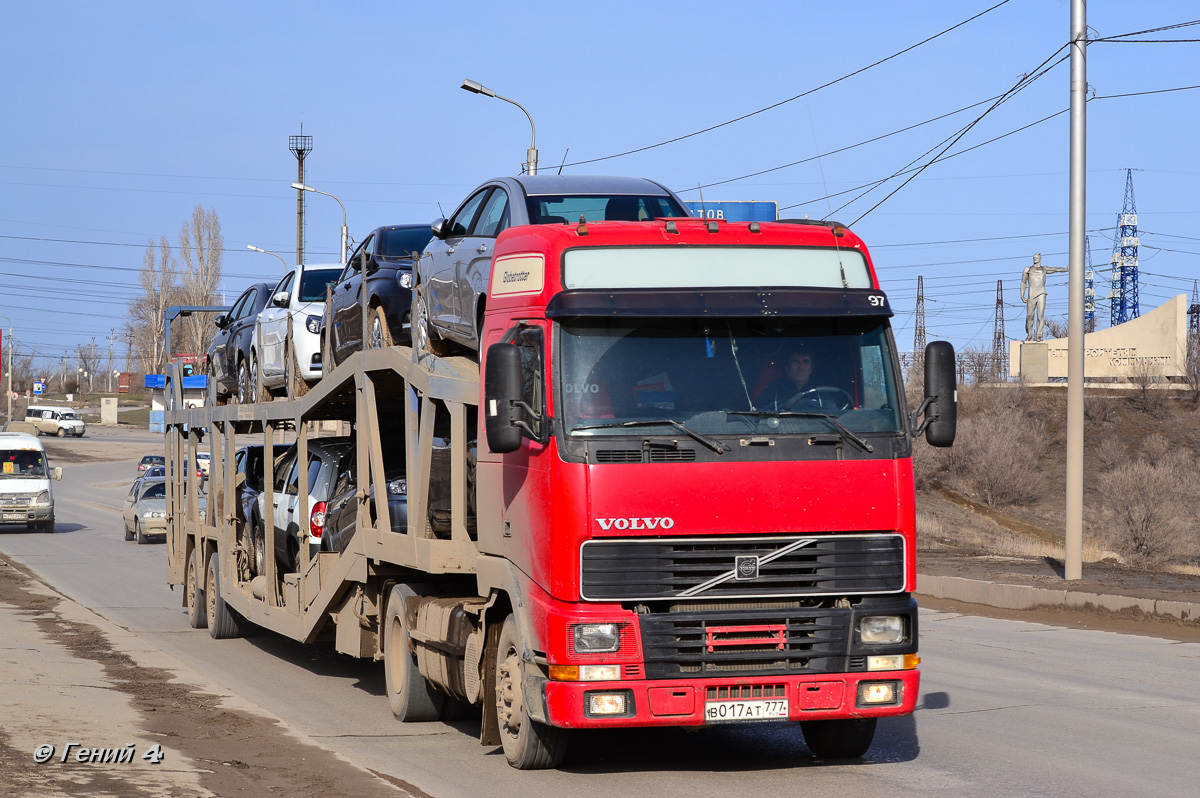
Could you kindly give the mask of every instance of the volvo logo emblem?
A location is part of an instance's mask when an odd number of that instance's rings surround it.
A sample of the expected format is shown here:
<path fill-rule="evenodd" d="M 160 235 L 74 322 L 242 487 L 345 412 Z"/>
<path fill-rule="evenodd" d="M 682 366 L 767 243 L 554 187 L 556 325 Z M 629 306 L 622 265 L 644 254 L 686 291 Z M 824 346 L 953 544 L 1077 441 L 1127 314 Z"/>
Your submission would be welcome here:
<path fill-rule="evenodd" d="M 737 556 L 735 559 L 735 579 L 740 581 L 757 579 L 759 576 L 759 559 L 757 556 L 749 555 L 747 556 Z"/>

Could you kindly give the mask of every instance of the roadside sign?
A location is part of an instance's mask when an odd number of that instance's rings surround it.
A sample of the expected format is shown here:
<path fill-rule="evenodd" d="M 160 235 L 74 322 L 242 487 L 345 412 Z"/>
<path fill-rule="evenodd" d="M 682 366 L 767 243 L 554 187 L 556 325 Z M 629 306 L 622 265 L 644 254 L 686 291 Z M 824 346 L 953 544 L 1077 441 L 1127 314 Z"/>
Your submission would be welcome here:
<path fill-rule="evenodd" d="M 42 380 L 38 380 L 33 383 L 33 393 L 36 395 L 42 395 L 45 391 L 45 382 Z"/>
<path fill-rule="evenodd" d="M 685 203 L 695 216 L 702 218 L 744 222 L 755 221 L 776 221 L 778 217 L 778 204 L 773 201 L 712 202 L 687 201 Z"/>

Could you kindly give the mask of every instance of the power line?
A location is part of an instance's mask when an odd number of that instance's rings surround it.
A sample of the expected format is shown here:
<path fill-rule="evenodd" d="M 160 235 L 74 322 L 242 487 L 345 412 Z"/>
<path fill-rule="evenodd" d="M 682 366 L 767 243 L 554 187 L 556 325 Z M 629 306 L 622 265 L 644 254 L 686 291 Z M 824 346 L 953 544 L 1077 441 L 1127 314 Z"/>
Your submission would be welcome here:
<path fill-rule="evenodd" d="M 934 35 L 859 69 L 794 96 L 757 110 L 700 130 L 650 145 L 606 156 L 564 164 L 563 167 L 573 167 L 617 158 L 657 148 L 703 134 L 738 122 L 765 112 L 802 98 L 858 75 L 909 52 L 977 19 L 1008 3 L 1011 0 L 1003 0 L 995 5 Z"/>

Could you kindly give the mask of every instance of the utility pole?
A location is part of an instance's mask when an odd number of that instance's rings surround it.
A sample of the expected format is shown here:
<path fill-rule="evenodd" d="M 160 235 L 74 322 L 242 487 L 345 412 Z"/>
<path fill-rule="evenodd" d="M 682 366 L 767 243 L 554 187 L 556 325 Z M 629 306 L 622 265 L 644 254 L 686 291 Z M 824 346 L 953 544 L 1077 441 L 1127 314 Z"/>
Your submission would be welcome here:
<path fill-rule="evenodd" d="M 1084 410 L 1085 351 L 1084 347 L 1086 218 L 1085 210 L 1086 162 L 1086 100 L 1087 96 L 1086 55 L 1087 32 L 1085 0 L 1071 0 L 1070 59 L 1069 274 L 1067 448 L 1064 576 L 1068 581 L 1082 578 Z"/>
<path fill-rule="evenodd" d="M 997 381 L 1003 372 L 1002 365 L 1004 361 L 1006 345 L 1006 338 L 1002 280 L 997 280 L 996 301 L 992 355 L 991 376 L 992 381 Z"/>
<path fill-rule="evenodd" d="M 113 342 L 115 333 L 115 329 L 110 329 L 108 362 L 107 369 L 107 392 L 112 394 L 113 351 Z"/>

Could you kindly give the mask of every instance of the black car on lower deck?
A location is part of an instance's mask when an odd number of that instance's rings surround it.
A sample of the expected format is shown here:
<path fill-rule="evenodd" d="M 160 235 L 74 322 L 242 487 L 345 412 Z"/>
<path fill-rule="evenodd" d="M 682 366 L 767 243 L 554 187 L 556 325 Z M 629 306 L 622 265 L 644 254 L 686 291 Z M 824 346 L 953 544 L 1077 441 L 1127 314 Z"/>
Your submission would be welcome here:
<path fill-rule="evenodd" d="M 271 285 L 262 282 L 248 287 L 237 299 L 229 312 L 217 316 L 214 321 L 218 330 L 207 352 L 205 366 L 210 386 L 210 393 L 219 405 L 231 395 L 240 403 L 256 402 L 257 381 L 250 371 L 249 358 L 257 317 L 269 300 Z"/>
<path fill-rule="evenodd" d="M 237 497 L 235 508 L 239 522 L 243 524 L 249 538 L 251 530 L 256 529 L 259 523 L 259 497 L 264 489 L 265 470 L 263 445 L 251 445 L 238 448 L 234 456 L 236 473 L 235 482 Z M 265 573 L 265 565 L 262 555 L 262 547 L 248 546 L 248 552 L 254 561 L 250 565 L 250 573 L 255 574 Z M 276 458 L 285 452 L 288 446 L 276 444 L 272 449 Z"/>
<path fill-rule="evenodd" d="M 326 309 L 325 334 L 329 339 L 333 366 L 343 362 L 350 354 L 363 348 L 363 319 L 364 291 L 367 314 L 367 347 L 372 348 L 409 343 L 414 261 L 433 236 L 429 224 L 384 226 L 376 228 L 354 251 L 337 281 L 332 287 L 332 297 Z"/>

